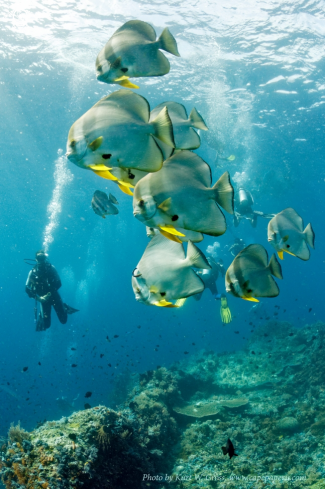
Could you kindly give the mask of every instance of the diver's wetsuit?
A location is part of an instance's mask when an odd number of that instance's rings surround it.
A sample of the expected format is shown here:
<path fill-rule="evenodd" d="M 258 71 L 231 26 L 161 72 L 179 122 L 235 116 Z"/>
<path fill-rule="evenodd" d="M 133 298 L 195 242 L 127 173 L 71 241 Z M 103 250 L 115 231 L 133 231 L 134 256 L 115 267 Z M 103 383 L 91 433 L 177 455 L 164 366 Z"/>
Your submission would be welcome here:
<path fill-rule="evenodd" d="M 216 284 L 220 272 L 224 277 L 226 272 L 222 263 L 217 263 L 209 257 L 207 259 L 211 267 L 211 269 L 202 270 L 202 272 L 196 272 L 204 283 L 206 289 L 210 289 L 211 292 L 215 299 L 218 294 L 218 290 Z M 194 299 L 198 301 L 201 299 L 203 291 L 202 292 L 194 295 Z"/>
<path fill-rule="evenodd" d="M 62 284 L 59 276 L 54 266 L 47 262 L 38 264 L 29 272 L 25 289 L 30 298 L 34 298 L 41 297 L 50 292 L 50 296 L 47 300 L 40 303 L 40 315 L 37 322 L 36 330 L 41 331 L 50 327 L 51 323 L 51 308 L 53 305 L 59 320 L 64 325 L 67 321 L 67 313 L 66 308 L 58 292 L 58 290 Z"/>

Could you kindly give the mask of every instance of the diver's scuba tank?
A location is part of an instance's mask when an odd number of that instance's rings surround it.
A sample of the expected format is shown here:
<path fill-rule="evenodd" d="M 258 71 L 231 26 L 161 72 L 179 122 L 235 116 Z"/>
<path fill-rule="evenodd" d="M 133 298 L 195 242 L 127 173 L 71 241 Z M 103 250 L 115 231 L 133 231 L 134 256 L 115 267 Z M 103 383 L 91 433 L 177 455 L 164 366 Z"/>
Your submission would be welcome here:
<path fill-rule="evenodd" d="M 250 207 L 254 204 L 254 201 L 251 193 L 243 188 L 240 188 L 238 192 L 238 196 L 237 203 L 239 212 L 240 212 L 244 213 L 248 211 Z"/>

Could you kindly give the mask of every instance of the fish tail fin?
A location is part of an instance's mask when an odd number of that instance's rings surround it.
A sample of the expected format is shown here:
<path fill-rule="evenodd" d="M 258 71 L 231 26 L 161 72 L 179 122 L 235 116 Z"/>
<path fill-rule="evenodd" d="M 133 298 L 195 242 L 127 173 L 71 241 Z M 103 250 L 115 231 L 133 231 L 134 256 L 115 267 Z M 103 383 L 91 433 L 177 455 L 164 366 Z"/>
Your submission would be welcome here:
<path fill-rule="evenodd" d="M 271 258 L 268 266 L 272 275 L 279 279 L 283 279 L 282 271 L 280 263 L 278 262 L 275 254 L 273 254 Z"/>
<path fill-rule="evenodd" d="M 315 234 L 310 223 L 306 226 L 306 227 L 304 231 L 305 238 L 307 242 L 307 244 L 313 248 L 314 250 L 315 246 Z"/>
<path fill-rule="evenodd" d="M 208 130 L 208 128 L 205 123 L 202 117 L 195 108 L 193 108 L 189 116 L 189 121 L 193 127 L 203 130 Z"/>
<path fill-rule="evenodd" d="M 154 136 L 169 146 L 174 148 L 175 146 L 172 123 L 168 113 L 167 107 L 164 107 L 155 119 L 151 123 L 154 129 Z"/>
<path fill-rule="evenodd" d="M 180 57 L 178 50 L 176 41 L 172 34 L 170 32 L 168 28 L 165 28 L 159 38 L 158 37 L 159 48 L 164 50 L 178 57 Z"/>
<path fill-rule="evenodd" d="M 230 177 L 228 172 L 225 172 L 219 179 L 216 183 L 212 188 L 214 192 L 216 202 L 224 209 L 230 214 L 234 214 L 234 190 L 230 181 Z"/>
<path fill-rule="evenodd" d="M 211 269 L 211 267 L 202 251 L 197 247 L 190 241 L 188 241 L 187 254 L 187 258 L 192 266 L 203 269 Z"/>

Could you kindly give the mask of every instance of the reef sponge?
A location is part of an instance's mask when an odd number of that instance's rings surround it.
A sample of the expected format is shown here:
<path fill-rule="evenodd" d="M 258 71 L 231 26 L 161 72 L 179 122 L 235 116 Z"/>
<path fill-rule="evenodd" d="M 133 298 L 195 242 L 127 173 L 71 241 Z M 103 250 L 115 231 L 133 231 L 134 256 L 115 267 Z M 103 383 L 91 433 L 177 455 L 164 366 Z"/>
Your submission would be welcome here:
<path fill-rule="evenodd" d="M 178 407 L 174 407 L 173 410 L 177 413 L 188 416 L 199 418 L 215 415 L 219 413 L 222 407 L 216 402 L 210 402 L 206 403 L 198 402 L 194 404 L 189 404 Z"/>
<path fill-rule="evenodd" d="M 286 417 L 279 420 L 276 425 L 277 430 L 282 431 L 288 432 L 292 432 L 296 431 L 299 427 L 299 423 L 297 419 L 293 417 Z"/>

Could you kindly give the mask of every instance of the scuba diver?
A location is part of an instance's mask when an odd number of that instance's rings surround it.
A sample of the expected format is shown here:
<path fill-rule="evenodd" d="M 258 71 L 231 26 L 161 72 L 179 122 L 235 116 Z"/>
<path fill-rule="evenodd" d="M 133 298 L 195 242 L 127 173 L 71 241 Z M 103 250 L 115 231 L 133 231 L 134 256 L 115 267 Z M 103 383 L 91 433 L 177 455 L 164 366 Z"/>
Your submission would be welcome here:
<path fill-rule="evenodd" d="M 43 331 L 49 328 L 51 324 L 51 307 L 53 306 L 56 312 L 58 318 L 61 324 L 66 324 L 68 315 L 79 311 L 71 307 L 64 303 L 63 303 L 58 291 L 62 284 L 59 276 L 54 266 L 50 264 L 47 259 L 48 255 L 43 250 L 39 250 L 35 255 L 36 260 L 36 264 L 30 272 L 29 272 L 25 288 L 25 290 L 28 296 L 35 299 L 35 311 L 36 331 Z M 40 312 L 37 318 L 37 302 L 40 302 Z"/>
<path fill-rule="evenodd" d="M 272 214 L 266 214 L 262 212 L 258 211 L 254 211 L 252 208 L 254 201 L 251 192 L 243 188 L 239 188 L 238 192 L 235 198 L 235 209 L 233 221 L 236 228 L 242 219 L 246 219 L 250 221 L 251 225 L 255 228 L 257 224 L 257 220 L 258 216 L 268 219 L 271 219 L 276 215 Z"/>
<path fill-rule="evenodd" d="M 238 255 L 239 252 L 243 250 L 246 246 L 246 245 L 243 239 L 241 238 L 236 238 L 235 237 L 234 242 L 228 249 L 228 253 L 229 251 L 234 257 Z"/>
<path fill-rule="evenodd" d="M 197 275 L 201 278 L 204 283 L 206 289 L 209 289 L 216 300 L 220 300 L 221 302 L 220 313 L 222 322 L 225 324 L 231 323 L 232 319 L 231 312 L 228 306 L 227 299 L 225 294 L 219 294 L 216 283 L 220 273 L 224 278 L 226 272 L 223 263 L 221 259 L 216 263 L 211 257 L 207 257 L 207 261 L 208 261 L 212 269 L 205 269 L 201 271 L 196 271 Z M 193 296 L 195 300 L 200 301 L 203 292 L 202 292 Z"/>

